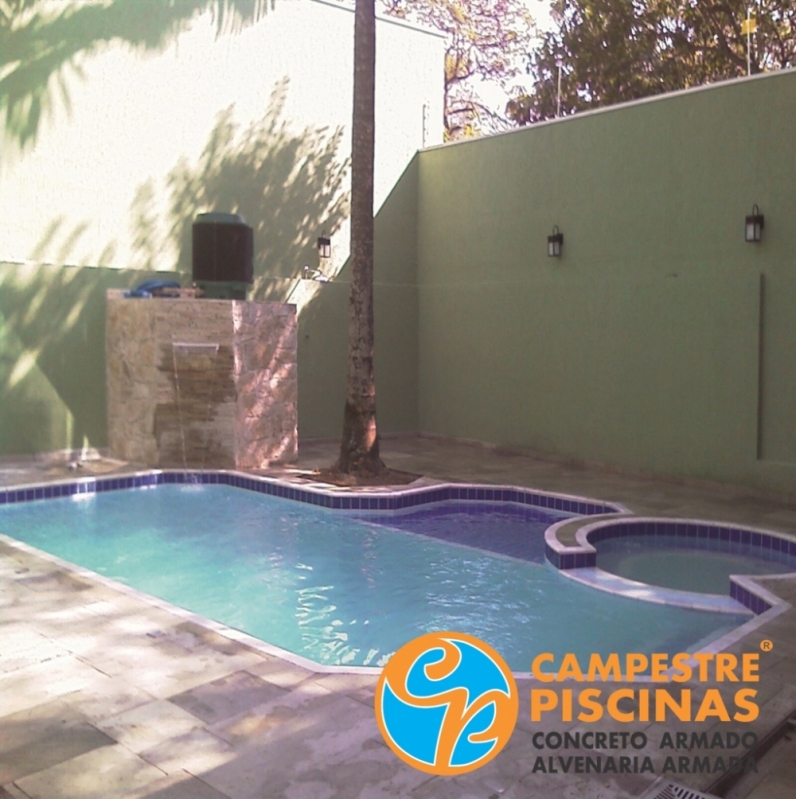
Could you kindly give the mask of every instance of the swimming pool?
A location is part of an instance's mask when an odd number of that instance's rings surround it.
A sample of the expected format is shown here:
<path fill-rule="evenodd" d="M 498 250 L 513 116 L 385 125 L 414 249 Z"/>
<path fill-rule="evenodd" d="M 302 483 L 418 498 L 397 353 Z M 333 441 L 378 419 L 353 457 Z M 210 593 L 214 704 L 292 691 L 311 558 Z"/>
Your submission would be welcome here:
<path fill-rule="evenodd" d="M 782 600 L 745 574 L 779 574 L 791 572 L 796 560 L 796 537 L 774 531 L 726 523 L 684 518 L 658 517 L 639 517 L 627 513 L 580 524 L 575 534 L 576 543 L 563 544 L 558 535 L 570 522 L 555 523 L 545 533 L 547 559 L 573 579 L 601 590 L 655 602 L 712 610 L 734 611 L 738 602 L 757 616 L 777 608 L 777 613 L 784 611 Z M 668 556 L 661 559 L 660 569 L 654 553 L 643 572 L 637 569 L 634 580 L 599 568 L 597 546 L 612 539 L 638 539 L 640 547 L 648 547 Z M 676 580 L 674 573 L 681 567 L 689 571 L 692 577 L 684 583 L 689 589 L 656 587 L 656 581 Z M 617 557 L 622 545 L 616 544 L 614 550 L 604 546 L 603 552 L 608 554 L 608 564 Z M 700 566 L 713 575 L 709 580 L 700 580 Z M 705 592 L 718 587 L 726 576 L 727 580 L 718 594 Z M 718 552 L 732 557 L 717 557 Z M 734 560 L 740 554 L 744 560 Z M 641 582 L 644 576 L 651 582 Z M 736 567 L 741 573 L 732 573 Z"/>
<path fill-rule="evenodd" d="M 597 544 L 597 562 L 600 568 L 626 578 L 654 585 L 681 590 L 726 595 L 730 593 L 730 575 L 754 575 L 796 572 L 796 558 L 785 553 L 730 541 L 713 541 L 701 539 L 679 540 L 672 536 L 629 536 L 605 540 Z"/>
<path fill-rule="evenodd" d="M 718 614 L 637 602 L 573 584 L 544 560 L 543 529 L 566 515 L 560 510 L 485 502 L 443 502 L 399 512 L 340 512 L 221 485 L 164 485 L 146 490 L 122 490 L 8 504 L 0 511 L 0 532 L 322 664 L 379 666 L 406 641 L 431 630 L 454 629 L 478 636 L 499 650 L 514 671 L 527 671 L 532 656 L 541 651 L 563 652 L 682 651 L 712 640 L 747 620 L 747 615 Z"/>

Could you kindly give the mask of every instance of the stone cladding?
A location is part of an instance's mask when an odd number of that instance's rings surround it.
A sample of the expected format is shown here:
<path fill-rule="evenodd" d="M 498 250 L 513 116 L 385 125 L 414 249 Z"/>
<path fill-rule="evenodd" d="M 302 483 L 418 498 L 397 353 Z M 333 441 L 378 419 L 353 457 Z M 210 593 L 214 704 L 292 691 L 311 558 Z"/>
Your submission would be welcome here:
<path fill-rule="evenodd" d="M 277 303 L 179 298 L 126 299 L 120 291 L 107 292 L 106 347 L 109 450 L 114 457 L 152 467 L 173 467 L 258 469 L 295 460 L 297 453 L 297 318 L 295 305 Z"/>

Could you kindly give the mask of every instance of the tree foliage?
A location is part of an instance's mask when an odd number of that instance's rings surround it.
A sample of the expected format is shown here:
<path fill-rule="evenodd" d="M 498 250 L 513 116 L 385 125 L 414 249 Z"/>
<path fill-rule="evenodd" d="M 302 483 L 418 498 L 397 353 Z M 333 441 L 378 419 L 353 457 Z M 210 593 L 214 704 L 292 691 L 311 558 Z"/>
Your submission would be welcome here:
<path fill-rule="evenodd" d="M 496 84 L 505 90 L 509 90 L 511 80 L 521 73 L 524 54 L 528 51 L 535 29 L 528 10 L 520 0 L 383 0 L 388 14 L 423 24 L 446 34 L 444 118 L 446 140 L 501 130 L 509 126 L 507 118 L 482 99 L 478 84 L 485 82 Z"/>
<path fill-rule="evenodd" d="M 560 110 L 563 115 L 747 74 L 747 36 L 741 29 L 747 14 L 747 0 L 553 0 L 552 13 L 556 27 L 543 36 L 539 46 L 528 57 L 527 70 L 536 80 L 534 91 L 509 101 L 507 115 L 521 125 L 557 116 L 559 68 L 561 72 Z M 758 27 L 751 37 L 750 64 L 752 74 L 792 66 L 796 49 L 796 5 L 790 0 L 761 0 L 751 6 Z"/>

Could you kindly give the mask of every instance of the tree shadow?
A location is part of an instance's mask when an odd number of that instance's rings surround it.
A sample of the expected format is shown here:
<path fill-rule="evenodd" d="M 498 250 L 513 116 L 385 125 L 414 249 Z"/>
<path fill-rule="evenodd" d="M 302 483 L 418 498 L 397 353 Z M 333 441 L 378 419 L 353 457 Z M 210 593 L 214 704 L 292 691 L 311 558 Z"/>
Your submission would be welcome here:
<path fill-rule="evenodd" d="M 163 254 L 171 247 L 177 251 L 177 270 L 190 274 L 192 223 L 197 213 L 216 209 L 242 213 L 253 227 L 255 238 L 255 279 L 251 299 L 284 301 L 300 281 L 315 289 L 320 284 L 298 280 L 302 265 L 317 257 L 316 240 L 322 229 L 332 234 L 347 216 L 347 197 L 343 189 L 349 162 L 337 159 L 342 132 L 310 127 L 295 135 L 282 117 L 288 82 L 277 83 L 265 118 L 242 130 L 234 123 L 231 108 L 221 113 L 203 154 L 194 166 L 183 160 L 167 175 L 164 188 L 170 199 L 166 216 L 156 214 L 158 188 L 150 180 L 139 187 L 133 206 L 135 269 L 79 268 L 66 266 L 86 229 L 82 221 L 69 228 L 62 216 L 50 221 L 33 255 L 41 259 L 45 251 L 57 247 L 58 264 L 0 264 L 0 351 L 0 404 L 3 408 L 0 451 L 8 454 L 106 445 L 105 328 L 105 296 L 107 289 L 134 286 L 163 264 Z"/>
<path fill-rule="evenodd" d="M 52 267 L 86 266 L 92 268 L 112 261 L 118 248 L 118 242 L 114 239 L 105 242 L 100 251 L 90 235 L 92 224 L 90 220 L 84 219 L 68 224 L 65 214 L 60 214 L 48 223 L 30 254 L 30 259 L 23 262 L 29 266 L 33 264 Z"/>
<path fill-rule="evenodd" d="M 30 453 L 87 446 L 104 446 L 106 438 L 104 347 L 106 291 L 111 288 L 127 288 L 143 279 L 144 274 L 128 270 L 0 263 L 0 450 L 3 454 Z"/>
<path fill-rule="evenodd" d="M 330 133 L 327 128 L 309 126 L 299 133 L 292 132 L 283 116 L 289 80 L 283 79 L 275 85 L 266 114 L 242 131 L 233 119 L 233 106 L 220 113 L 202 155 L 194 165 L 183 158 L 166 177 L 166 190 L 170 196 L 168 220 L 161 221 L 153 209 L 157 207 L 158 188 L 151 179 L 139 186 L 132 205 L 134 266 L 148 270 L 163 262 L 163 253 L 172 248 L 177 252 L 176 271 L 191 275 L 192 225 L 198 212 L 221 211 L 242 214 L 254 232 L 254 284 L 249 296 L 255 300 L 285 301 L 304 265 L 317 263 L 316 238 L 325 230 L 329 235 L 336 231 L 348 215 L 348 199 L 344 188 L 349 159 L 339 160 L 342 129 Z"/>
<path fill-rule="evenodd" d="M 243 27 L 255 23 L 274 7 L 276 0 L 183 0 L 168 2 L 164 0 L 117 0 L 102 4 L 53 3 L 46 0 L 4 0 L 0 5 L 0 131 L 5 144 L 15 144 L 21 150 L 34 144 L 43 118 L 52 115 L 55 103 L 59 98 L 68 114 L 70 107 L 70 81 L 83 78 L 82 65 L 87 57 L 95 54 L 111 42 L 120 41 L 139 51 L 161 51 L 189 26 L 194 18 L 208 11 L 212 13 L 217 36 L 239 32 Z"/>
<path fill-rule="evenodd" d="M 374 283 L 375 365 L 379 431 L 399 433 L 416 433 L 418 429 L 418 338 L 419 313 L 417 281 L 417 199 L 419 175 L 419 157 L 415 154 L 374 217 Z M 350 279 L 350 259 L 346 259 L 332 282 L 325 284 L 301 310 L 299 318 L 298 356 L 299 397 L 298 404 L 299 439 L 338 437 L 342 428 L 347 376 Z"/>

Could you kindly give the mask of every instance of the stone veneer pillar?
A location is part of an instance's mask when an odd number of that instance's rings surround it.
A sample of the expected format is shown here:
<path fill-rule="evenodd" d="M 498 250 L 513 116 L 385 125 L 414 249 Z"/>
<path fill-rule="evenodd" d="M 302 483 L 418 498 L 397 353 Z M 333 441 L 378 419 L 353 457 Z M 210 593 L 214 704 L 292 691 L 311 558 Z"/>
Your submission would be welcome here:
<path fill-rule="evenodd" d="M 109 450 L 114 457 L 152 467 L 226 468 L 257 469 L 274 462 L 291 462 L 297 456 L 297 320 L 295 304 L 178 298 L 129 299 L 113 289 L 107 293 L 106 330 L 106 353 Z"/>

